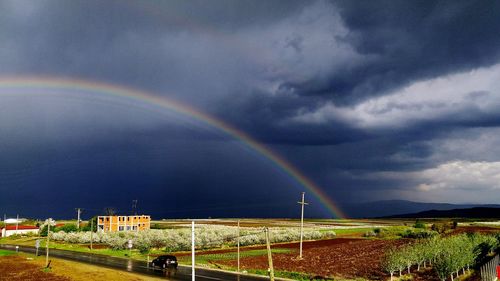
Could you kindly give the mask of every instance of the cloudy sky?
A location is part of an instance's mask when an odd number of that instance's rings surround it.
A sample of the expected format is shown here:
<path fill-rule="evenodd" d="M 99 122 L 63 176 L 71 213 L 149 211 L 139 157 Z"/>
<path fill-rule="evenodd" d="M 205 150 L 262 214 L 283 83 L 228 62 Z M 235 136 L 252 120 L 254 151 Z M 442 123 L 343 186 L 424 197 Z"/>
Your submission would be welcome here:
<path fill-rule="evenodd" d="M 0 79 L 7 81 L 29 77 L 41 79 L 76 79 L 136 89 L 181 102 L 213 116 L 250 135 L 290 162 L 339 204 L 389 199 L 402 199 L 427 202 L 474 203 L 498 203 L 500 195 L 500 3 L 496 1 L 216 1 L 130 1 L 0 0 Z M 33 86 L 20 89 L 5 87 L 0 84 L 0 212 L 30 216 L 68 216 L 76 206 L 86 208 L 87 214 L 97 213 L 105 207 L 113 207 L 122 213 L 130 212 L 132 199 L 139 199 L 139 211 L 165 217 L 254 216 L 294 216 L 298 210 L 295 203 L 304 189 L 264 157 L 218 129 L 197 120 L 146 104 L 75 90 L 70 93 Z M 319 216 L 332 216 L 311 194 L 310 212 Z"/>

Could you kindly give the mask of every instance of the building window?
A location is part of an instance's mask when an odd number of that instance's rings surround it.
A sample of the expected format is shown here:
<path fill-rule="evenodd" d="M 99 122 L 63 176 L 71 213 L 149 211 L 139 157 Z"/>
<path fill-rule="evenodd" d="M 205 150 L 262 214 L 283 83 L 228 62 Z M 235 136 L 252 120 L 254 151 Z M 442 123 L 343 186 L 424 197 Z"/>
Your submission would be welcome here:
<path fill-rule="evenodd" d="M 124 229 L 124 227 L 123 226 L 119 226 L 118 230 L 121 231 L 125 230 Z"/>

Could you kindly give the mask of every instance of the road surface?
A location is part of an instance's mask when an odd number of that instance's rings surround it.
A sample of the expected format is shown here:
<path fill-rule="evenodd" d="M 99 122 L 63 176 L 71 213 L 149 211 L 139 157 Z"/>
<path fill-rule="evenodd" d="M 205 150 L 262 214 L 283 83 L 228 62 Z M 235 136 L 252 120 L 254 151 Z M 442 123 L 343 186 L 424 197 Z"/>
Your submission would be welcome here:
<path fill-rule="evenodd" d="M 145 275 L 165 277 L 166 280 L 191 280 L 191 267 L 179 265 L 178 269 L 165 272 L 161 270 L 155 270 L 148 266 L 147 262 L 107 256 L 103 255 L 77 252 L 64 250 L 50 249 L 48 254 L 53 257 L 92 264 L 95 265 L 137 273 Z M 269 279 L 265 277 L 251 276 L 226 272 L 196 268 L 195 274 L 196 280 L 205 281 L 231 280 L 248 281 L 261 281 Z M 29 253 L 35 253 L 36 249 L 33 247 L 19 246 L 19 251 Z M 0 244 L 1 249 L 16 251 L 16 245 Z M 39 255 L 45 256 L 45 249 L 39 248 Z"/>

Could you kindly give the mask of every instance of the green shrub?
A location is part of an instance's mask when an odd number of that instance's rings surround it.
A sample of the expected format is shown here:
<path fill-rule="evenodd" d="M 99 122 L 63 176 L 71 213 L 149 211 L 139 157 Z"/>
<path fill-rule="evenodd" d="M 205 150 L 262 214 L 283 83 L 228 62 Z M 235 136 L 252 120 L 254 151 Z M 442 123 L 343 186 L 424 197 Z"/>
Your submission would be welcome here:
<path fill-rule="evenodd" d="M 75 224 L 65 224 L 65 225 L 58 227 L 55 228 L 54 231 L 55 232 L 63 231 L 67 233 L 73 232 L 77 232 L 78 230 L 77 225 Z"/>
<path fill-rule="evenodd" d="M 39 234 L 41 235 L 39 236 L 45 237 L 47 236 L 48 228 L 47 224 L 46 226 L 45 224 L 40 230 Z"/>
<path fill-rule="evenodd" d="M 431 227 L 432 230 L 437 232 L 441 234 L 442 234 L 451 229 L 452 227 L 453 226 L 449 223 L 443 222 L 441 223 L 434 223 Z"/>
<path fill-rule="evenodd" d="M 87 232 L 91 230 L 91 226 L 92 226 L 92 230 L 93 232 L 97 232 L 97 216 L 93 216 L 86 225 L 81 228 L 81 231 L 83 231 Z M 90 222 L 94 221 L 93 222 L 93 223 Z"/>
<path fill-rule="evenodd" d="M 403 238 L 423 239 L 435 237 L 438 233 L 434 231 L 420 230 L 422 229 L 414 230 L 409 229 L 399 235 Z"/>
<path fill-rule="evenodd" d="M 373 231 L 368 231 L 364 233 L 363 236 L 366 237 L 375 237 L 378 235 Z"/>
<path fill-rule="evenodd" d="M 418 219 L 417 219 L 414 225 L 414 228 L 424 229 L 426 227 L 425 224 Z"/>

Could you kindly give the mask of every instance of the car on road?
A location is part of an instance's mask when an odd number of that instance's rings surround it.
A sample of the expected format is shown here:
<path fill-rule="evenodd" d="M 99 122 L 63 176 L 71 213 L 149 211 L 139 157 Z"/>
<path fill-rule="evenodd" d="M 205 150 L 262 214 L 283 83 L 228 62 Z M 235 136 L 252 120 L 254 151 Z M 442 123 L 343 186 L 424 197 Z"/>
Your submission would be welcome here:
<path fill-rule="evenodd" d="M 171 255 L 164 255 L 156 257 L 151 263 L 152 268 L 159 267 L 163 269 L 169 269 L 173 268 L 176 269 L 178 265 L 177 259 L 175 256 Z"/>

